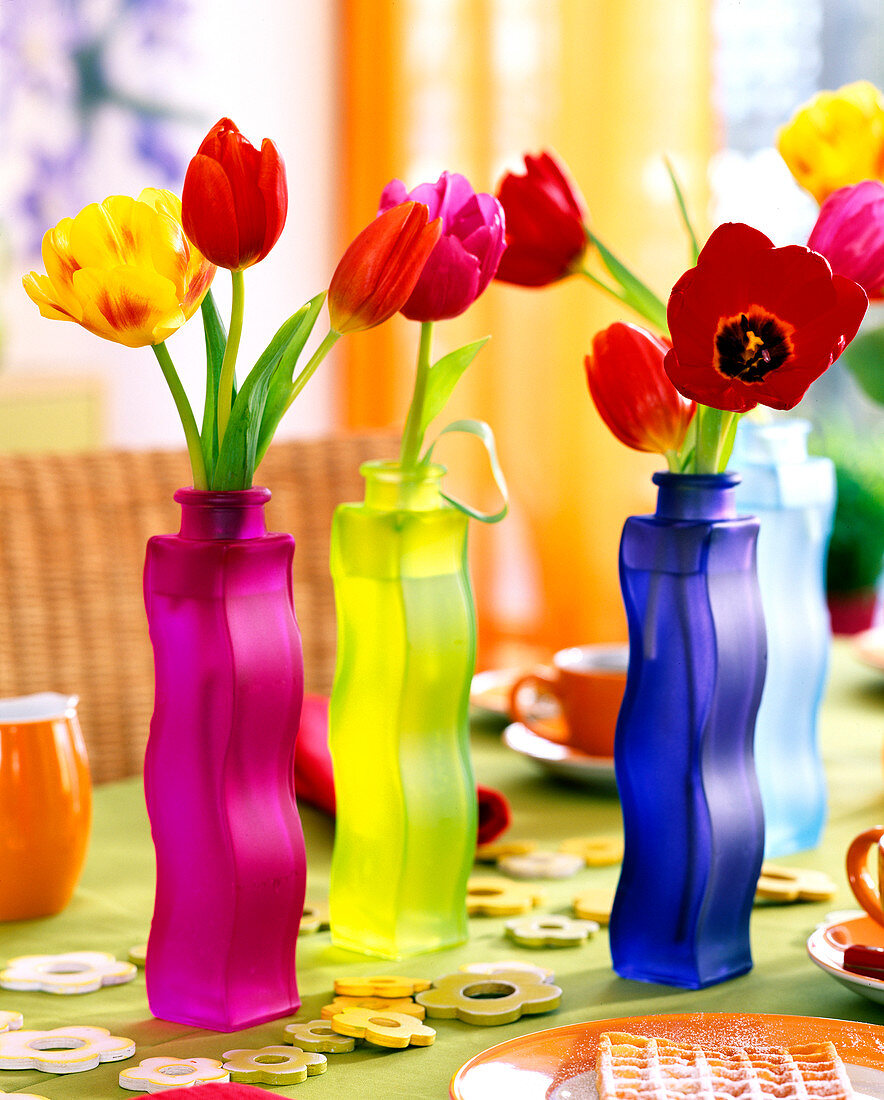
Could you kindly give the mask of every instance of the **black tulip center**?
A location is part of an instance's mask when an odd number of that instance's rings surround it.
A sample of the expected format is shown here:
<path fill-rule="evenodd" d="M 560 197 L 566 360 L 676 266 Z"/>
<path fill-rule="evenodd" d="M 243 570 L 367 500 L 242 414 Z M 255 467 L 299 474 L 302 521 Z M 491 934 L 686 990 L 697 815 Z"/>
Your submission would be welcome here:
<path fill-rule="evenodd" d="M 787 327 L 781 320 L 761 309 L 754 308 L 735 317 L 722 319 L 715 337 L 715 367 L 722 375 L 746 383 L 762 382 L 768 374 L 782 365 L 789 358 L 793 349 Z"/>

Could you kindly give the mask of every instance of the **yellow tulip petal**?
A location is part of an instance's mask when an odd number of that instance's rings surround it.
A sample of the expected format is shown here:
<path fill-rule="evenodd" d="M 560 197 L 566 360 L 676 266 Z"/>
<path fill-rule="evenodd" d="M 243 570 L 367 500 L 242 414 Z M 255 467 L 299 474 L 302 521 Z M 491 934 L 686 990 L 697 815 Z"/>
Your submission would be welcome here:
<path fill-rule="evenodd" d="M 109 271 L 82 269 L 74 273 L 73 279 L 75 292 L 83 305 L 83 325 L 95 334 L 130 347 L 141 347 L 160 342 L 178 329 L 185 319 L 172 282 L 153 271 L 141 267 L 121 266 Z"/>
<path fill-rule="evenodd" d="M 80 266 L 72 257 L 70 249 L 70 229 L 73 219 L 65 218 L 53 229 L 48 230 L 44 236 L 41 250 L 45 269 L 59 307 L 79 320 L 81 309 L 72 288 L 72 275 Z"/>
<path fill-rule="evenodd" d="M 799 184 L 807 189 L 821 204 L 835 189 L 865 180 L 884 177 L 884 95 L 869 81 L 858 81 L 834 91 L 820 92 L 800 108 L 786 126 L 782 127 L 777 136 L 777 143 L 780 153 Z"/>
<path fill-rule="evenodd" d="M 216 267 L 207 260 L 204 256 L 182 233 L 182 238 L 187 259 L 183 283 L 183 293 L 181 298 L 185 315 L 189 319 L 199 306 L 208 290 L 216 272 Z M 139 201 L 150 206 L 159 213 L 171 218 L 180 228 L 182 215 L 181 199 L 174 192 L 164 189 L 146 188 L 139 194 Z"/>
<path fill-rule="evenodd" d="M 138 196 L 138 201 L 146 204 L 155 210 L 165 214 L 181 224 L 181 198 L 168 189 L 144 188 Z"/>
<path fill-rule="evenodd" d="M 55 287 L 48 277 L 33 271 L 23 277 L 22 281 L 25 291 L 38 307 L 42 315 L 46 318 L 73 321 L 79 323 L 82 317 L 82 311 L 74 298 L 74 310 L 66 307 L 59 299 L 55 292 Z"/>

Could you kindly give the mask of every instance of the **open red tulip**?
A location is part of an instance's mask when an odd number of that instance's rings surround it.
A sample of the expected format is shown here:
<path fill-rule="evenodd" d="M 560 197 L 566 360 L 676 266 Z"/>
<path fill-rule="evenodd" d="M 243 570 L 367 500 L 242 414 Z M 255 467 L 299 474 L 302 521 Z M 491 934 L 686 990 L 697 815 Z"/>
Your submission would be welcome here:
<path fill-rule="evenodd" d="M 796 245 L 777 248 L 762 232 L 742 223 L 727 223 L 714 230 L 695 265 L 678 280 L 670 295 L 667 314 L 673 346 L 663 363 L 670 380 L 683 395 L 715 409 L 744 413 L 759 404 L 782 410 L 794 408 L 811 383 L 833 363 L 856 333 L 869 303 L 863 289 L 850 279 L 833 274 L 827 261 L 817 253 Z"/>

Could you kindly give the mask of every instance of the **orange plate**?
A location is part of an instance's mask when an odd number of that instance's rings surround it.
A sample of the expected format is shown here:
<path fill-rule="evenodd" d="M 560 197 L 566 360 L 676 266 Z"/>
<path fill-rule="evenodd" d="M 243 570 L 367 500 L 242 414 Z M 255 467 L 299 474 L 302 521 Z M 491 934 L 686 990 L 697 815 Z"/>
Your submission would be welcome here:
<path fill-rule="evenodd" d="M 463 1065 L 452 1078 L 450 1089 L 451 1100 L 491 1100 L 500 1096 L 518 1100 L 580 1100 L 595 1097 L 594 1074 L 598 1036 L 604 1031 L 623 1031 L 713 1047 L 720 1045 L 798 1045 L 831 1040 L 848 1067 L 870 1067 L 852 1078 L 856 1088 L 868 1095 L 884 1097 L 884 1026 L 811 1017 L 704 1013 L 688 1015 L 656 1015 L 593 1021 L 527 1034 L 486 1050 Z"/>

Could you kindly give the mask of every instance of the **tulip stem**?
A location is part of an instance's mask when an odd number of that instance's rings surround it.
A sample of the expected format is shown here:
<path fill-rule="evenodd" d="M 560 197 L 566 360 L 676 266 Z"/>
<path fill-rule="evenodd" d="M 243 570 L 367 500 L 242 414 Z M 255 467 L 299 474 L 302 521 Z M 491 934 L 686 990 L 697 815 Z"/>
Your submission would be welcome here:
<path fill-rule="evenodd" d="M 694 472 L 703 474 L 724 472 L 731 454 L 738 418 L 736 413 L 698 404 L 696 413 L 697 423 L 697 437 L 695 453 Z"/>
<path fill-rule="evenodd" d="M 193 488 L 205 490 L 209 488 L 199 432 L 193 412 L 173 362 L 164 342 L 152 346 L 169 387 L 183 426 L 193 475 Z"/>
<path fill-rule="evenodd" d="M 286 412 L 296 398 L 304 388 L 318 367 L 342 334 L 331 328 L 306 365 L 299 373 L 292 384 L 289 397 L 284 410 Z"/>
<path fill-rule="evenodd" d="M 218 436 L 218 446 L 220 450 L 231 412 L 232 398 L 236 361 L 242 332 L 244 311 L 244 279 L 242 270 L 232 270 L 232 296 L 230 324 L 219 378 L 217 410 Z"/>
<path fill-rule="evenodd" d="M 414 389 L 402 438 L 399 463 L 402 470 L 410 470 L 416 468 L 423 434 L 421 429 L 430 363 L 432 345 L 433 321 L 423 321 L 421 325 L 420 340 Z"/>

